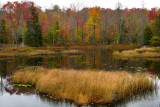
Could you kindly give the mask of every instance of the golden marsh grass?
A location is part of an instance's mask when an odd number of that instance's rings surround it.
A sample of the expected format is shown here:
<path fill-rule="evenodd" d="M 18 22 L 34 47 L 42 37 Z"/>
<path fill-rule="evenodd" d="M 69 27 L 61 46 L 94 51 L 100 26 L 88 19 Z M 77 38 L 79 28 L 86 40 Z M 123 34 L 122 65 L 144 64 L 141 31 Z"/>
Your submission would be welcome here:
<path fill-rule="evenodd" d="M 98 44 L 100 45 L 70 45 L 58 46 L 54 45 L 56 46 L 40 47 L 23 47 L 25 48 L 19 47 L 1 47 L 0 52 L 0 57 L 1 57 L 5 58 L 4 57 L 21 56 L 30 56 L 43 55 L 47 55 L 64 54 L 78 54 L 83 52 L 80 52 L 80 49 L 134 49 L 140 47 L 136 45 L 113 45 L 115 44 L 109 45 L 102 45 Z M 56 52 L 59 51 L 59 53 Z"/>
<path fill-rule="evenodd" d="M 56 46 L 40 47 L 23 47 L 25 48 L 19 47 L 20 48 L 16 47 L 2 47 L 0 50 L 0 57 L 2 58 L 6 57 L 19 56 L 30 56 L 43 55 L 47 55 L 64 54 L 76 54 L 83 53 L 79 50 L 84 49 L 134 49 L 140 47 L 136 45 L 116 45 L 112 44 L 114 45 L 74 45 L 64 46 L 66 45 L 62 46 Z"/>
<path fill-rule="evenodd" d="M 41 93 L 45 93 L 59 99 L 65 99 L 73 101 L 78 104 L 87 104 L 92 102 L 97 103 L 109 103 L 114 101 L 115 100 L 120 100 L 125 99 L 130 96 L 134 93 L 143 92 L 147 90 L 151 90 L 155 88 L 154 79 L 150 79 L 150 75 L 146 73 L 131 73 L 124 71 L 116 71 L 112 72 L 98 71 L 94 72 L 90 70 L 81 71 L 73 70 L 51 69 L 47 69 L 39 67 L 35 69 L 31 68 L 25 68 L 24 70 L 20 70 L 17 72 L 15 72 L 12 79 L 13 83 L 18 83 L 35 85 L 36 89 L 37 90 Z"/>
<path fill-rule="evenodd" d="M 6 47 L 0 50 L 0 57 L 3 57 L 1 58 L 5 57 L 20 56 L 30 56 L 45 55 L 49 55 L 64 54 L 76 54 L 83 53 L 79 50 L 72 49 L 68 50 L 62 49 L 58 49 L 58 52 L 57 49 L 44 47 L 38 48 L 29 47 L 23 48 L 9 48 Z"/>
<path fill-rule="evenodd" d="M 127 50 L 120 52 L 116 51 L 112 54 L 115 56 L 121 57 L 124 58 L 130 58 L 134 57 L 135 59 L 135 57 L 144 58 L 160 58 L 160 48 L 139 48 L 141 49 Z"/>

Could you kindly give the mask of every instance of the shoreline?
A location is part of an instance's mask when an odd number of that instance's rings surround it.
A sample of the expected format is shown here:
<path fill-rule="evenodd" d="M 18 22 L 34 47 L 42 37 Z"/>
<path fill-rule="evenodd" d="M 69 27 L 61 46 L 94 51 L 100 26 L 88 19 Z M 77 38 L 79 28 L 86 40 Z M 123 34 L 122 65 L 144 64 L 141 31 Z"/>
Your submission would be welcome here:
<path fill-rule="evenodd" d="M 46 47 L 27 47 L 23 48 L 19 47 L 21 48 L 11 47 L 2 47 L 0 50 L 0 56 L 1 58 L 17 56 L 31 56 L 44 55 L 48 55 L 65 54 L 77 54 L 84 53 L 80 50 L 87 49 L 87 50 L 90 49 L 113 49 L 111 50 L 120 49 L 135 49 L 140 47 L 137 45 L 126 45 L 128 46 L 124 45 L 74 45 L 76 46 L 72 45 L 74 46 L 54 46 L 50 47 L 52 46 Z"/>
<path fill-rule="evenodd" d="M 118 58 L 160 58 L 160 47 L 151 47 L 149 48 L 142 48 L 130 50 L 125 50 L 120 52 L 118 51 L 114 51 L 113 55 Z"/>

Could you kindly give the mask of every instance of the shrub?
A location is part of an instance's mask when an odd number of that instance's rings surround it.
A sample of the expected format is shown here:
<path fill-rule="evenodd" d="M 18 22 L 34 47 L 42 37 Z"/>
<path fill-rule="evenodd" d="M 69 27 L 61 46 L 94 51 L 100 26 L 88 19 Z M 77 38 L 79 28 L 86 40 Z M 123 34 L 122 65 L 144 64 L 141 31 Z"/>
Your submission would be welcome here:
<path fill-rule="evenodd" d="M 160 46 L 160 37 L 155 36 L 154 35 L 150 41 L 151 45 L 154 46 Z"/>

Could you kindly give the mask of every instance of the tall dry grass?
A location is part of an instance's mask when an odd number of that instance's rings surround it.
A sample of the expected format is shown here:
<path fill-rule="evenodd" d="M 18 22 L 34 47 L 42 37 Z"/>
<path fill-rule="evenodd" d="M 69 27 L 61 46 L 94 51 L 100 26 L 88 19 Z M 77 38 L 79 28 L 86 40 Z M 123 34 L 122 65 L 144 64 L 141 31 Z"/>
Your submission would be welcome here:
<path fill-rule="evenodd" d="M 50 55 L 65 54 L 80 54 L 83 52 L 79 50 L 71 49 L 67 50 L 59 48 L 59 52 L 58 50 L 57 52 L 58 46 L 57 49 L 44 47 L 34 48 L 34 47 L 18 48 L 14 48 L 6 47 L 0 50 L 0 57 L 5 57 L 20 56 L 31 56 L 46 55 Z"/>
<path fill-rule="evenodd" d="M 124 45 L 122 44 L 118 45 L 114 44 L 106 45 L 98 44 L 96 45 L 76 45 L 78 46 L 74 45 L 76 46 L 72 45 L 68 47 L 71 49 L 114 49 L 112 50 L 119 49 L 135 49 L 140 47 L 137 45 Z"/>
<path fill-rule="evenodd" d="M 154 83 L 154 79 L 149 79 L 150 75 L 146 73 L 135 73 L 133 74 L 125 71 L 121 72 L 116 71 L 114 72 L 109 72 L 99 71 L 95 72 L 89 71 L 64 70 L 58 69 L 46 69 L 39 67 L 37 69 L 25 68 L 24 71 L 19 71 L 14 73 L 12 80 L 15 83 L 22 83 L 31 84 L 35 85 L 37 90 L 39 90 L 39 92 L 48 94 L 60 99 L 65 99 L 73 101 L 78 104 L 87 104 L 92 102 L 97 103 L 109 103 L 115 100 L 121 100 L 126 98 L 134 94 L 135 93 L 142 92 L 147 90 L 152 89 L 155 87 Z"/>
<path fill-rule="evenodd" d="M 123 57 L 124 59 L 124 57 L 127 58 L 137 57 L 146 58 L 160 58 L 160 48 L 139 48 L 141 49 L 127 50 L 120 52 L 116 51 L 112 54 L 115 56 Z"/>
<path fill-rule="evenodd" d="M 60 45 L 60 46 L 55 44 L 54 46 L 38 47 L 24 47 L 24 48 L 19 46 L 17 47 L 13 47 L 5 46 L 0 48 L 0 57 L 4 57 L 21 56 L 27 56 L 44 55 L 52 55 L 57 54 L 56 51 L 59 50 L 60 52 L 60 54 L 76 54 L 80 53 L 80 49 L 134 49 L 140 47 L 136 45 L 114 45 L 116 44 L 109 45 L 105 45 L 99 44 L 95 45 L 83 44 L 85 45 L 81 44 L 77 45 L 73 44 Z"/>

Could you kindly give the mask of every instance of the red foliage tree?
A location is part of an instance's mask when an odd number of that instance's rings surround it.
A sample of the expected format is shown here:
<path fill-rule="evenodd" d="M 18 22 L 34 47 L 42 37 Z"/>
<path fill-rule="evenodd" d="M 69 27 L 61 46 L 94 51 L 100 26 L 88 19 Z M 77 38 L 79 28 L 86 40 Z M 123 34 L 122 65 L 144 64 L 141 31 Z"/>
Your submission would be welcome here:
<path fill-rule="evenodd" d="M 150 12 L 149 10 L 148 16 L 149 20 L 154 20 L 155 22 L 156 19 L 156 15 L 159 13 L 157 13 L 155 8 L 152 8 Z"/>

